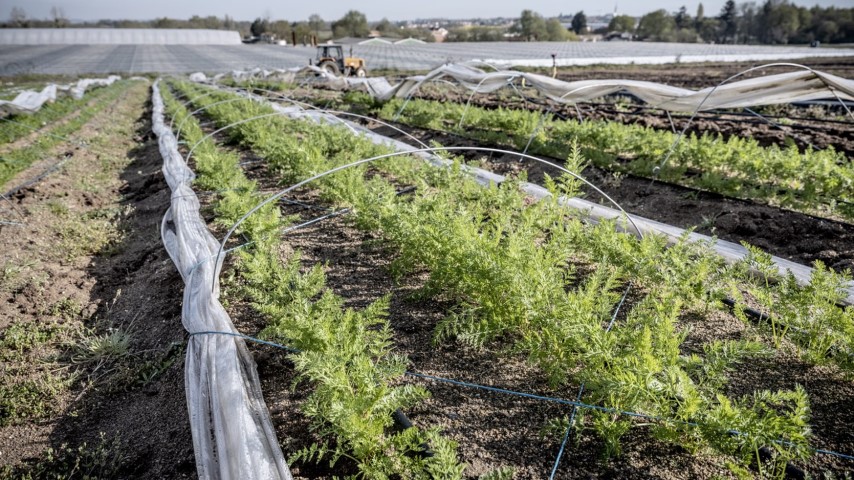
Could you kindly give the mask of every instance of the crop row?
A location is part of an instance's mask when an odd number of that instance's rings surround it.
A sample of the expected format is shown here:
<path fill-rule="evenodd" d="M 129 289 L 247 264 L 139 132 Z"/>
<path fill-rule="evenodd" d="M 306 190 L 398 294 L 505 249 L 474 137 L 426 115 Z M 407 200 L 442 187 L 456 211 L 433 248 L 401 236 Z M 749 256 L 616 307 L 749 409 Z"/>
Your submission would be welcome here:
<path fill-rule="evenodd" d="M 764 320 L 768 323 L 775 345 L 779 345 L 782 339 L 786 335 L 804 348 L 805 355 L 815 363 L 825 363 L 830 359 L 845 370 L 854 371 L 854 326 L 851 320 L 854 316 L 853 308 L 839 309 L 832 306 L 842 304 L 846 296 L 845 287 L 851 276 L 851 272 L 836 273 L 828 270 L 822 262 L 816 260 L 809 285 L 799 286 L 793 275 L 781 275 L 777 272 L 769 255 L 745 243 L 750 253 L 741 265 L 732 266 L 732 271 L 739 271 L 738 278 L 739 288 L 729 288 L 729 295 L 736 303 L 736 314 L 743 319 L 745 302 L 749 298 L 763 310 Z M 568 148 L 568 153 L 574 157 L 565 165 L 572 171 L 581 172 L 588 160 L 578 160 L 584 154 L 578 152 L 579 144 L 573 141 Z M 744 274 L 745 270 L 761 273 L 757 278 Z M 776 315 L 766 315 L 773 311 Z"/>
<path fill-rule="evenodd" d="M 319 265 L 303 273 L 298 252 L 283 261 L 280 257 L 281 239 L 277 232 L 292 219 L 282 218 L 277 207 L 271 205 L 256 212 L 237 231 L 253 244 L 238 253 L 238 264 L 245 292 L 270 323 L 260 336 L 281 341 L 300 351 L 291 355 L 300 381 L 314 389 L 302 407 L 321 441 L 290 456 L 290 461 L 329 460 L 333 465 L 342 455 L 354 459 L 361 473 L 368 478 L 387 478 L 396 474 L 406 478 L 459 478 L 463 468 L 457 460 L 454 444 L 442 438 L 437 431 L 412 428 L 396 433 L 390 431 L 393 411 L 411 406 L 428 395 L 426 390 L 411 385 L 395 386 L 404 372 L 408 360 L 392 351 L 387 317 L 388 299 L 382 299 L 361 311 L 343 308 L 343 300 L 326 287 L 325 274 Z M 203 140 L 193 152 L 199 187 L 225 192 L 213 202 L 218 224 L 229 226 L 261 200 L 255 183 L 246 178 L 238 164 L 238 155 L 217 148 L 212 140 Z M 177 123 L 182 124 L 182 138 L 191 145 L 202 140 L 203 134 L 196 120 L 165 90 L 163 96 L 168 110 Z M 434 455 L 423 456 L 424 444 L 429 444 Z"/>
<path fill-rule="evenodd" d="M 796 145 L 763 147 L 756 140 L 735 136 L 725 139 L 719 134 L 689 134 L 682 138 L 665 163 L 677 134 L 639 125 L 614 122 L 559 119 L 548 113 L 503 108 L 489 109 L 447 101 L 393 99 L 384 103 L 377 103 L 366 94 L 351 92 L 343 96 L 341 108 L 355 108 L 386 120 L 394 120 L 411 126 L 449 132 L 492 145 L 500 145 L 561 159 L 566 157 L 572 145 L 577 144 L 585 157 L 597 166 L 613 171 L 649 177 L 743 199 L 757 200 L 820 215 L 854 220 L 854 166 L 845 155 L 832 149 L 799 151 Z"/>
<path fill-rule="evenodd" d="M 102 95 L 105 89 L 92 89 L 91 94 L 81 99 L 75 99 L 69 95 L 63 95 L 54 102 L 44 105 L 37 112 L 30 114 L 11 115 L 7 118 L 13 122 L 4 121 L 4 126 L 0 131 L 0 145 L 11 142 L 37 129 L 47 125 L 76 111 L 81 106 Z"/>
<path fill-rule="evenodd" d="M 56 121 L 64 117 L 74 114 L 72 118 L 52 128 L 47 132 L 41 133 L 27 146 L 13 150 L 5 154 L 0 165 L 0 185 L 4 184 L 16 174 L 42 158 L 53 147 L 66 140 L 67 136 L 77 131 L 106 106 L 118 98 L 128 87 L 128 81 L 119 81 L 110 86 L 96 90 L 93 94 L 80 101 L 71 100 L 69 96 L 46 107 L 30 117 L 14 117 L 15 122 L 22 122 L 20 126 L 6 121 L 0 135 L 0 140 L 8 142 L 30 132 L 44 122 Z"/>
<path fill-rule="evenodd" d="M 587 385 L 587 401 L 614 409 L 639 412 L 660 420 L 653 426 L 654 435 L 694 449 L 709 447 L 751 465 L 761 446 L 774 448 L 777 471 L 787 460 L 809 456 L 808 402 L 804 391 L 758 392 L 738 400 L 723 395 L 730 367 L 750 357 L 767 353 L 762 345 L 744 340 L 707 343 L 700 354 L 687 354 L 681 344 L 688 332 L 680 323 L 680 314 L 715 310 L 724 295 L 746 291 L 767 293 L 769 301 L 786 303 L 788 291 L 751 278 L 746 270 L 765 261 L 758 252 L 744 263 L 728 267 L 704 246 L 681 242 L 667 249 L 664 239 L 652 235 L 639 239 L 616 231 L 612 223 L 589 226 L 556 203 L 557 194 L 574 195 L 579 187 L 567 178 L 548 182 L 554 198 L 532 204 L 514 181 L 483 189 L 458 168 L 431 169 L 407 159 L 378 165 L 385 175 L 418 187 L 414 196 L 396 197 L 392 183 L 362 166 L 324 178 L 318 185 L 327 201 L 353 207 L 355 225 L 378 232 L 400 252 L 394 266 L 399 275 L 419 267 L 431 273 L 425 291 L 455 297 L 458 307 L 436 329 L 436 342 L 454 338 L 477 346 L 502 341 L 547 373 L 554 386 L 582 382 Z M 230 138 L 256 151 L 285 182 L 294 182 L 359 159 L 372 157 L 390 151 L 341 127 L 268 116 L 230 129 Z M 264 276 L 257 283 L 247 279 L 259 308 L 274 322 L 266 332 L 289 345 L 303 337 L 300 317 L 281 307 L 304 283 Z M 801 342 L 810 357 L 819 362 L 833 361 L 845 365 L 851 351 L 851 330 L 830 330 L 810 315 L 775 317 L 772 331 L 781 342 L 794 331 L 833 338 L 825 352 Z M 843 278 L 825 270 L 816 269 L 830 291 L 825 298 L 791 285 L 806 301 L 790 309 L 839 316 L 836 325 L 851 325 L 851 312 L 835 308 L 832 296 L 838 295 Z M 633 422 L 613 413 L 589 412 L 583 417 L 605 440 L 609 453 L 619 453 L 619 440 Z M 220 126 L 272 112 L 271 108 L 248 100 L 211 106 L 205 113 Z M 630 284 L 635 293 L 611 329 L 605 328 L 625 287 Z M 193 102 L 196 107 L 210 105 L 232 94 L 214 93 Z M 188 98 L 198 97 L 203 89 L 183 84 L 179 87 Z M 784 333 L 776 327 L 788 321 L 801 322 Z M 567 163 L 581 165 L 581 153 L 575 150 Z M 275 255 L 265 260 L 263 270 L 276 268 Z M 229 213 L 238 216 L 249 209 L 242 205 Z"/>

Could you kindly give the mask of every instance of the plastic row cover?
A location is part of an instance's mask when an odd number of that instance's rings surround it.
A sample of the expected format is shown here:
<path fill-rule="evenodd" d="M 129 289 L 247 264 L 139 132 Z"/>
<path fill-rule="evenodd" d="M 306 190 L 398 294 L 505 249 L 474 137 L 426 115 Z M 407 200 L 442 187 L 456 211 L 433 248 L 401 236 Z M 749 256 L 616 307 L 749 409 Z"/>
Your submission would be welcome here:
<path fill-rule="evenodd" d="M 727 108 L 738 108 L 835 98 L 854 101 L 854 81 L 819 71 L 807 70 L 764 76 L 725 84 L 717 88 L 708 88 L 697 91 L 653 82 L 617 79 L 587 80 L 569 82 L 537 74 L 506 70 L 488 72 L 465 64 L 448 64 L 435 69 L 425 75 L 411 76 L 393 86 L 384 77 L 364 78 L 323 77 L 329 84 L 343 88 L 363 88 L 373 97 L 380 100 L 409 97 L 425 82 L 448 78 L 455 80 L 466 88 L 477 93 L 489 93 L 516 82 L 524 82 L 556 102 L 570 104 L 620 92 L 632 94 L 654 107 L 669 111 L 688 112 Z M 268 72 L 264 71 L 233 72 L 232 76 L 239 79 L 247 76 L 290 75 L 291 82 L 296 75 L 293 71 Z"/>
<path fill-rule="evenodd" d="M 204 72 L 196 72 L 189 75 L 189 81 L 204 83 L 209 81 L 216 82 L 225 77 L 229 76 L 233 79 L 238 81 L 255 78 L 276 79 L 291 82 L 295 79 L 298 74 L 308 74 L 315 75 L 322 79 L 331 81 L 340 78 L 314 65 L 307 65 L 309 66 L 296 67 L 285 69 L 266 69 L 258 67 L 248 70 L 234 70 L 228 73 L 220 73 L 209 78 Z"/>
<path fill-rule="evenodd" d="M 190 45 L 241 45 L 240 33 L 236 31 L 204 29 L 171 29 L 149 28 L 2 28 L 0 32 L 0 45 Z"/>
<path fill-rule="evenodd" d="M 31 114 L 37 112 L 46 103 L 55 101 L 60 94 L 66 94 L 77 100 L 82 99 L 86 90 L 92 87 L 99 87 L 108 86 L 122 78 L 118 76 L 113 75 L 103 79 L 82 79 L 73 84 L 65 85 L 50 84 L 45 87 L 39 92 L 28 90 L 22 91 L 11 101 L 0 100 L 0 113 L 6 112 L 10 114 Z"/>
<path fill-rule="evenodd" d="M 185 386 L 198 474 L 201 479 L 284 479 L 292 478 L 278 443 L 262 394 L 254 362 L 242 339 L 222 334 L 196 334 L 189 337 L 185 369 Z M 179 153 L 176 139 L 164 119 L 164 107 L 157 81 L 152 88 L 152 128 L 158 139 L 165 178 L 172 192 L 171 205 L 164 216 L 161 229 L 162 241 L 185 283 L 181 321 L 188 332 L 237 332 L 219 300 L 218 274 L 223 263 L 214 261 L 220 244 L 208 230 L 200 212 L 199 201 L 190 185 L 195 176 Z"/>
<path fill-rule="evenodd" d="M 764 76 L 725 84 L 716 88 L 711 87 L 696 91 L 653 82 L 616 79 L 608 80 L 587 80 L 568 82 L 542 75 L 512 71 L 487 72 L 467 65 L 447 65 L 438 68 L 425 75 L 410 77 L 393 86 L 385 82 L 368 79 L 345 79 L 349 85 L 364 85 L 371 95 L 382 100 L 398 97 L 408 97 L 424 82 L 450 77 L 473 92 L 482 93 L 492 92 L 517 80 L 523 80 L 552 100 L 562 103 L 574 103 L 620 92 L 630 93 L 654 107 L 670 111 L 687 112 L 725 108 L 737 108 L 815 100 L 835 97 L 846 100 L 854 100 L 854 81 L 814 70 L 807 70 Z"/>

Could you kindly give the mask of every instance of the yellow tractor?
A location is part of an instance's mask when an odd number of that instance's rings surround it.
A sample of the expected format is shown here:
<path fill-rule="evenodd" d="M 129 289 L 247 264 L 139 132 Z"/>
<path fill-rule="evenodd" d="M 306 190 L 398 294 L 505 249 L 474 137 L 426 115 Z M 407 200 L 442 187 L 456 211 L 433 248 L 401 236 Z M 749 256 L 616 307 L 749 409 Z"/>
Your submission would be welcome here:
<path fill-rule="evenodd" d="M 349 76 L 364 77 L 367 75 L 367 71 L 364 59 L 356 57 L 345 57 L 343 53 L 343 48 L 341 45 L 326 44 L 317 46 L 316 65 L 320 68 L 331 74 Z M 352 54 L 352 48 L 350 53 Z"/>

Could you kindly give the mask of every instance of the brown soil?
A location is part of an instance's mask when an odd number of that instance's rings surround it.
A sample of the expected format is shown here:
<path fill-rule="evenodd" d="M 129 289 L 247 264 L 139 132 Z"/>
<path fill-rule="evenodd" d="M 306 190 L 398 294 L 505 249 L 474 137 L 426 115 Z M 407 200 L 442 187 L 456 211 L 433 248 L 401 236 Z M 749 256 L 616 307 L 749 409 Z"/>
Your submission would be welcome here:
<path fill-rule="evenodd" d="M 46 400 L 53 406 L 47 415 L 17 420 L 12 425 L 0 428 L 0 464 L 18 469 L 12 476 L 21 475 L 39 462 L 38 474 L 70 475 L 74 456 L 49 462 L 44 453 L 48 447 L 61 452 L 64 445 L 76 452 L 83 444 L 88 455 L 104 453 L 109 457 L 95 470 L 116 478 L 195 478 L 195 467 L 183 388 L 183 356 L 184 332 L 179 319 L 183 284 L 160 242 L 159 223 L 169 203 L 169 193 L 160 172 L 161 158 L 151 133 L 148 83 L 134 82 L 120 99 L 103 110 L 75 135 L 88 144 L 87 148 L 61 143 L 52 153 L 69 152 L 71 159 L 61 170 L 16 194 L 12 200 L 24 226 L 3 226 L 4 249 L 0 256 L 5 269 L 21 268 L 21 276 L 0 290 L 0 327 L 5 332 L 11 322 L 27 324 L 33 329 L 48 322 L 60 322 L 70 332 L 61 344 L 44 345 L 48 357 L 20 359 L 6 366 L 27 372 L 25 361 L 44 362 L 70 383 Z M 100 365 L 80 360 L 80 342 L 119 329 L 130 334 L 129 355 Z M 53 305 L 80 305 L 79 313 L 67 315 Z M 42 171 L 35 166 L 27 170 L 34 176 Z"/>

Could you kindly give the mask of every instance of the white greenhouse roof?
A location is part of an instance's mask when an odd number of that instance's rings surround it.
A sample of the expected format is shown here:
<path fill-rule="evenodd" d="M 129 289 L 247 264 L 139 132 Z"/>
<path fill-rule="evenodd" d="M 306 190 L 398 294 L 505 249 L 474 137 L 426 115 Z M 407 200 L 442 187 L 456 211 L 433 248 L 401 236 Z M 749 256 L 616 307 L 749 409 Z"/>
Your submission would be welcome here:
<path fill-rule="evenodd" d="M 195 29 L 125 29 L 103 28 L 18 28 L 16 29 L 0 29 L 0 45 L 89 45 L 100 44 L 167 45 L 171 44 L 190 45 L 236 45 L 242 43 L 238 31 Z"/>

